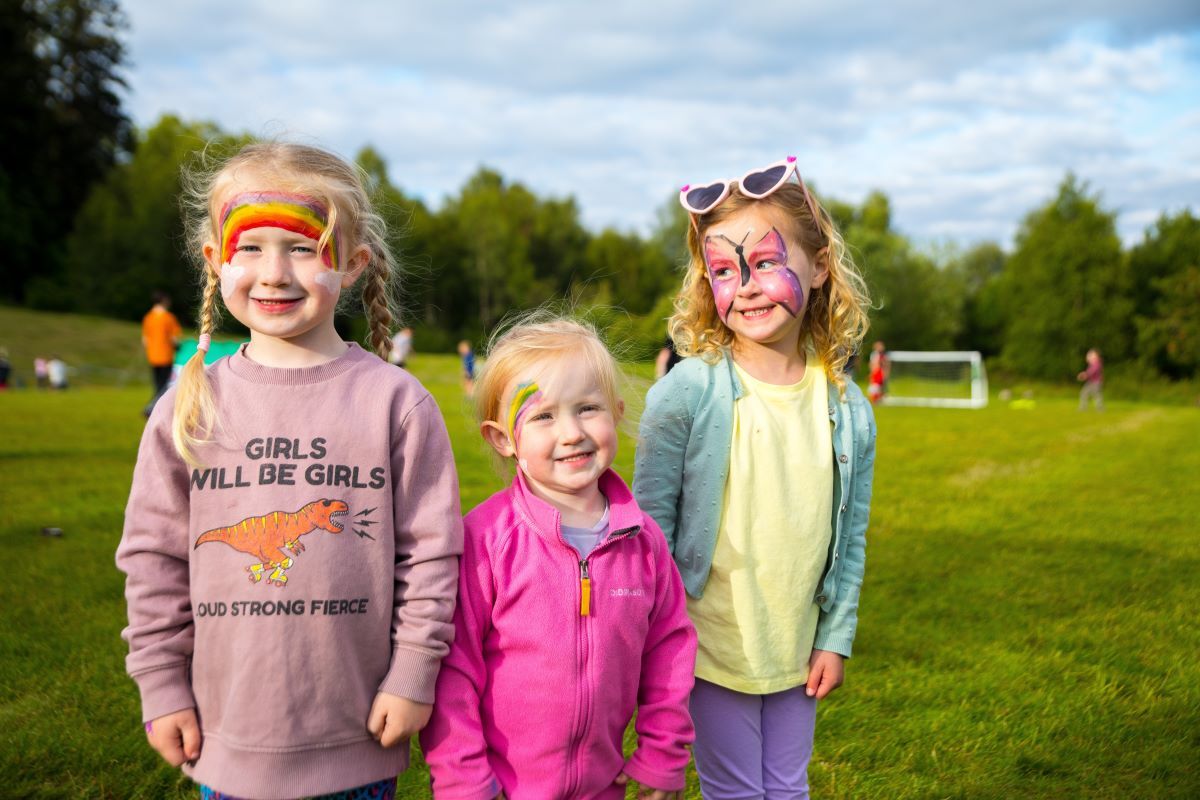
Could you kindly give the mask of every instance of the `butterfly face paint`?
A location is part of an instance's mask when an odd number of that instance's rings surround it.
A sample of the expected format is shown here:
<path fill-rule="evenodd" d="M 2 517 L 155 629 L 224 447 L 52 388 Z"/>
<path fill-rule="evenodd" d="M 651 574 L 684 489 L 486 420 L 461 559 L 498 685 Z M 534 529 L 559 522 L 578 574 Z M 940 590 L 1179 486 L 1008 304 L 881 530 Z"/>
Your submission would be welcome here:
<path fill-rule="evenodd" d="M 543 396 L 536 382 L 531 381 L 519 384 L 510 404 L 507 420 L 507 427 L 512 445 L 515 447 L 517 439 L 524 415 L 532 407 L 542 400 Z"/>
<path fill-rule="evenodd" d="M 230 264 L 236 252 L 241 235 L 247 230 L 264 227 L 281 228 L 318 241 L 327 229 L 328 214 L 324 205 L 305 196 L 266 192 L 246 192 L 234 196 L 223 208 L 221 214 L 221 264 Z M 336 234 L 331 236 L 321 252 L 322 260 L 329 269 L 338 270 L 338 251 Z"/>
<path fill-rule="evenodd" d="M 797 276 L 788 265 L 788 251 L 782 235 L 773 227 L 746 252 L 745 242 L 750 232 L 739 243 L 723 235 L 705 238 L 705 260 L 718 313 L 726 324 L 738 290 L 753 280 L 771 301 L 781 306 L 793 317 L 798 316 L 804 306 L 804 291 Z"/>

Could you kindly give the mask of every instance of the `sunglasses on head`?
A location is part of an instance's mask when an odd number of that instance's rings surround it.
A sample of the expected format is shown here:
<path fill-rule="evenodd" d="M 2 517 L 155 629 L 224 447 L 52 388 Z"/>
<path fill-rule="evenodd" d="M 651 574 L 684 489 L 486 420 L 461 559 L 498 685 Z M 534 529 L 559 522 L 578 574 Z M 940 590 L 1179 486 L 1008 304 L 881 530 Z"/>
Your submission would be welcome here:
<path fill-rule="evenodd" d="M 753 199 L 763 199 L 776 191 L 785 184 L 793 173 L 802 189 L 810 212 L 816 218 L 815 206 L 796 164 L 796 158 L 790 156 L 784 160 L 746 173 L 737 183 L 742 194 Z M 703 215 L 711 211 L 730 195 L 734 180 L 727 179 L 700 186 L 685 185 L 680 192 L 680 204 L 693 215 Z"/>

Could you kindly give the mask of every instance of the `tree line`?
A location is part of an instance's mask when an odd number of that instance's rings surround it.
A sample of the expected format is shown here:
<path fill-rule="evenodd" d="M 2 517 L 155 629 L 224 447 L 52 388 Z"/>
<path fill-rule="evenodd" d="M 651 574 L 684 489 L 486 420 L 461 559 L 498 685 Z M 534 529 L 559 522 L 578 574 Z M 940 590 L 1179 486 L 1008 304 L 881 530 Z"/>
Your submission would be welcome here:
<path fill-rule="evenodd" d="M 139 320 L 156 288 L 170 293 L 182 318 L 195 313 L 199 276 L 185 240 L 178 201 L 181 168 L 202 151 L 219 156 L 249 138 L 167 114 L 146 130 L 134 130 L 119 106 L 122 18 L 115 0 L 22 0 L 4 4 L 0 69 L 12 91 L 0 146 L 0 233 L 4 299 L 13 304 Z M 883 339 L 892 349 L 978 349 L 1000 366 L 1029 378 L 1070 379 L 1088 347 L 1098 347 L 1109 364 L 1131 363 L 1148 375 L 1191 379 L 1200 369 L 1200 221 L 1188 210 L 1163 214 L 1136 245 L 1125 249 L 1116 231 L 1116 215 L 1085 182 L 1068 172 L 1051 200 L 1027 213 L 1010 248 L 988 241 L 967 247 L 918 248 L 893 226 L 890 200 L 876 191 L 857 204 L 823 197 L 869 284 L 874 303 L 869 339 Z M 399 280 L 405 321 L 416 329 L 420 349 L 448 351 L 458 338 L 479 339 L 508 313 L 562 298 L 590 314 L 636 357 L 647 357 L 661 345 L 684 262 L 687 218 L 673 196 L 665 197 L 649 232 L 586 229 L 574 198 L 545 197 L 487 167 L 481 167 L 439 208 L 432 208 L 393 183 L 380 152 L 367 146 L 355 156 L 394 237 L 393 247 L 405 269 Z"/>

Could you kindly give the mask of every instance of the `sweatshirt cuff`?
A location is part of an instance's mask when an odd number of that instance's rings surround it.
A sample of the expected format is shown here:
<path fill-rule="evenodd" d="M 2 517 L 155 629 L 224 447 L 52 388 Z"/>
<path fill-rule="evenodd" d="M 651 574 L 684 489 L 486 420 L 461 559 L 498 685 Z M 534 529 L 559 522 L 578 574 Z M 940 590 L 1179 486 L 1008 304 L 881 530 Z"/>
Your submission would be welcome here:
<path fill-rule="evenodd" d="M 174 712 L 196 706 L 189 679 L 189 668 L 185 662 L 148 671 L 132 676 L 138 687 L 141 694 L 143 722 L 148 722 Z"/>
<path fill-rule="evenodd" d="M 398 647 L 393 649 L 392 661 L 387 674 L 379 687 L 379 691 L 425 704 L 434 703 L 435 685 L 442 658 L 424 651 Z"/>
<path fill-rule="evenodd" d="M 653 768 L 644 763 L 646 759 L 642 750 L 638 748 L 626 762 L 623 769 L 624 773 L 645 787 L 666 791 L 680 791 L 686 788 L 686 762 L 683 770 L 665 770 Z"/>
<path fill-rule="evenodd" d="M 814 641 L 813 649 L 829 651 L 837 653 L 848 659 L 851 657 L 853 636 L 842 636 L 827 634 L 823 635 L 819 630 Z"/>

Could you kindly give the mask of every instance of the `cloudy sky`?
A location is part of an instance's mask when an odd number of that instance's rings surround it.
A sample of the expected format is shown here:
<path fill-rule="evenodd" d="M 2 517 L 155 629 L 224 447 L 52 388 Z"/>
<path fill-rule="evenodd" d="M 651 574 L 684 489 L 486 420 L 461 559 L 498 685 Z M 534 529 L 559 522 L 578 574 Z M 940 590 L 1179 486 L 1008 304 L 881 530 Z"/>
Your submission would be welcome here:
<path fill-rule="evenodd" d="M 350 156 L 367 143 L 384 153 L 394 182 L 436 207 L 483 163 L 545 195 L 575 195 L 589 226 L 646 230 L 681 185 L 736 175 L 792 154 L 821 193 L 856 202 L 874 188 L 891 197 L 896 227 L 919 242 L 996 240 L 1008 248 L 1022 215 L 1050 198 L 1068 169 L 1080 176 L 1117 212 L 1121 236 L 1133 243 L 1161 211 L 1200 210 L 1200 5 L 1194 0 L 1020 0 L 983 4 L 906 0 L 902 2 L 712 2 L 708 0 L 611 0 L 506 3 L 292 0 L 122 0 L 129 23 L 129 108 L 139 126 L 151 125 L 163 112 L 218 123 L 223 129 L 316 142 Z"/>

